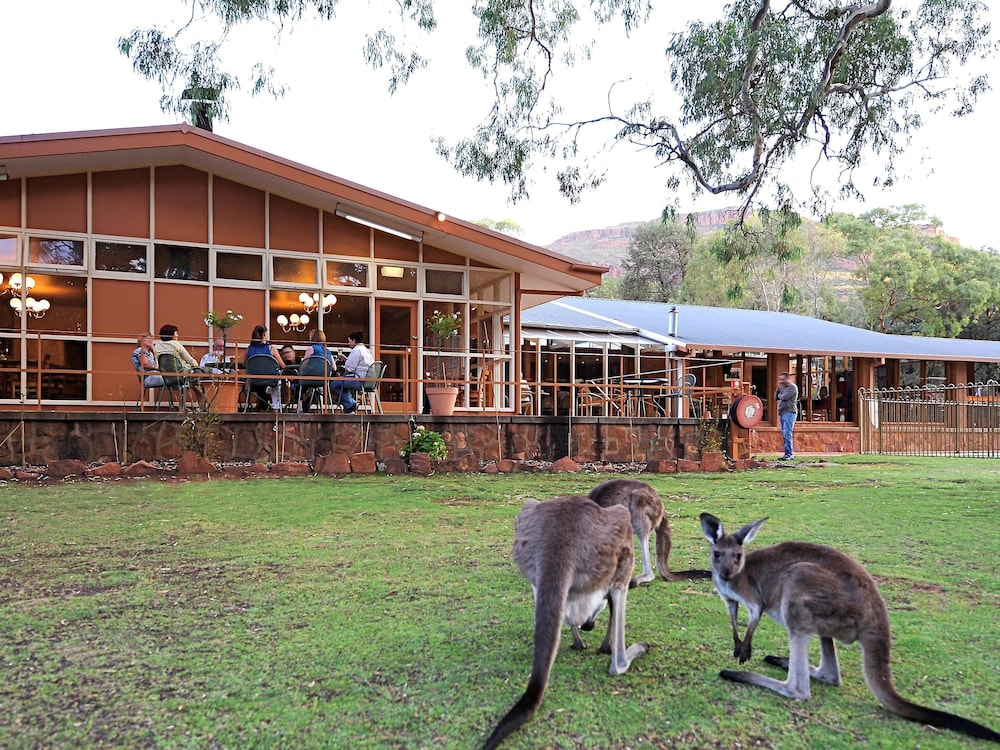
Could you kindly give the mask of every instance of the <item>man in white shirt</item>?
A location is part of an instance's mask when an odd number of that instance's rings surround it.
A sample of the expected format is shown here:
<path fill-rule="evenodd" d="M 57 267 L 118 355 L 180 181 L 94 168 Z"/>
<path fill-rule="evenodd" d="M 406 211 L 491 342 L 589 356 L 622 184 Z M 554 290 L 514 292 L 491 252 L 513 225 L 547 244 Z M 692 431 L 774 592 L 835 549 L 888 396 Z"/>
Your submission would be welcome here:
<path fill-rule="evenodd" d="M 208 372 L 219 373 L 223 371 L 219 364 L 224 363 L 224 342 L 222 338 L 216 338 L 213 343 L 212 349 L 203 356 L 200 361 L 200 366 Z"/>
<path fill-rule="evenodd" d="M 363 383 L 374 360 L 373 355 L 364 342 L 364 333 L 360 331 L 355 331 L 348 336 L 348 344 L 351 350 L 347 356 L 339 355 L 342 360 L 345 377 L 332 383 L 331 388 L 334 398 L 339 400 L 345 414 L 353 413 L 356 409 L 356 400 L 353 393 L 362 389 Z"/>

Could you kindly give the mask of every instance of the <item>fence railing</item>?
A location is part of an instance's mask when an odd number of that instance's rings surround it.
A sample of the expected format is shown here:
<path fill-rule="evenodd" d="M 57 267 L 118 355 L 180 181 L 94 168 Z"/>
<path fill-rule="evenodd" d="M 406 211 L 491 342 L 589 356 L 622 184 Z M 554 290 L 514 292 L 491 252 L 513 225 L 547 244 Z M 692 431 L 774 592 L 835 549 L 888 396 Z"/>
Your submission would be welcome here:
<path fill-rule="evenodd" d="M 894 388 L 859 391 L 859 419 L 862 453 L 897 455 L 991 457 L 1000 455 L 1000 382 Z"/>

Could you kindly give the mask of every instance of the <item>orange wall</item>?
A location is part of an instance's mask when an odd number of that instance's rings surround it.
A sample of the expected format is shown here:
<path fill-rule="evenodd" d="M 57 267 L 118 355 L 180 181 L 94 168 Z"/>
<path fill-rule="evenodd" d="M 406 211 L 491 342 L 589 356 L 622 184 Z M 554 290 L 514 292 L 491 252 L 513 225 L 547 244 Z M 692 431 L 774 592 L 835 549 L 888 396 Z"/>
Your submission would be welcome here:
<path fill-rule="evenodd" d="M 213 205 L 213 244 L 260 248 L 265 247 L 265 195 L 262 191 L 220 178 L 215 176 L 212 183 Z"/>
<path fill-rule="evenodd" d="M 215 287 L 213 293 L 214 300 L 213 309 L 221 315 L 230 309 L 237 313 L 244 315 L 244 320 L 230 329 L 227 340 L 244 344 L 248 342 L 254 326 L 265 322 L 266 291 L 259 289 L 244 289 Z"/>
<path fill-rule="evenodd" d="M 375 257 L 381 259 L 416 262 L 419 258 L 419 243 L 382 232 L 374 229 L 374 251 Z"/>
<path fill-rule="evenodd" d="M 20 190 L 21 180 L 17 179 L 11 179 L 0 182 L 0 225 L 15 227 L 21 227 L 21 194 Z"/>
<path fill-rule="evenodd" d="M 270 218 L 269 223 L 270 249 L 289 250 L 307 252 L 319 252 L 319 213 L 317 209 L 293 202 L 272 194 L 269 201 Z"/>
<path fill-rule="evenodd" d="M 161 325 L 170 324 L 178 326 L 181 340 L 207 340 L 208 332 L 204 322 L 205 313 L 209 310 L 208 303 L 208 286 L 179 283 L 160 282 L 155 284 L 154 318 L 151 331 L 156 334 Z"/>
<path fill-rule="evenodd" d="M 95 336 L 136 336 L 151 329 L 149 318 L 149 305 L 150 283 L 145 281 L 133 281 L 96 278 L 92 280 L 92 329 Z"/>
<path fill-rule="evenodd" d="M 323 213 L 323 253 L 366 258 L 371 256 L 371 229 L 329 213 Z"/>
<path fill-rule="evenodd" d="M 40 230 L 78 232 L 83 233 L 87 231 L 87 174 L 70 174 L 56 176 L 29 178 L 27 182 L 27 227 Z"/>
<path fill-rule="evenodd" d="M 92 395 L 94 401 L 120 401 L 124 398 L 133 409 L 139 393 L 138 379 L 131 362 L 131 354 L 138 344 L 93 342 L 92 347 Z"/>
<path fill-rule="evenodd" d="M 424 262 L 446 264 L 461 265 L 465 266 L 465 259 L 461 257 L 435 247 L 424 245 L 423 252 L 423 258 Z"/>
<path fill-rule="evenodd" d="M 92 229 L 93 233 L 128 237 L 149 238 L 150 211 L 149 168 L 119 171 L 92 173 Z"/>
<path fill-rule="evenodd" d="M 208 177 L 206 173 L 183 166 L 156 167 L 155 174 L 155 237 L 159 239 L 192 242 L 204 244 L 208 242 Z"/>

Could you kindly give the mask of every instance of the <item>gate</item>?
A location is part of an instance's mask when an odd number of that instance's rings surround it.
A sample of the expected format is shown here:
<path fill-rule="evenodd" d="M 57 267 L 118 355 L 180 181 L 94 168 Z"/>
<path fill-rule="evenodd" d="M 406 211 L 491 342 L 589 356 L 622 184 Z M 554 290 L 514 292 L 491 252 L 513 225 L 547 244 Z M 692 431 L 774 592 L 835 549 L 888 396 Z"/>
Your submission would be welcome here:
<path fill-rule="evenodd" d="M 1000 456 L 1000 383 L 989 381 L 984 383 L 879 389 L 859 391 L 859 422 L 862 453 L 894 455 L 987 457 Z"/>

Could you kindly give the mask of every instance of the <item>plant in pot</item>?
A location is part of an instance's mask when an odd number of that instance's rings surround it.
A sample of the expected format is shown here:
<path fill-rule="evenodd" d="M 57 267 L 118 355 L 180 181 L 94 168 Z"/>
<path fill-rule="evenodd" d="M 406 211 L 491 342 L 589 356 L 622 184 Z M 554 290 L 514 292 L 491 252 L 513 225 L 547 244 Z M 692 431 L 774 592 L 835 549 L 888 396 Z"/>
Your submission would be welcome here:
<path fill-rule="evenodd" d="M 425 323 L 425 347 L 428 353 L 427 362 L 429 366 L 427 383 L 424 390 L 430 404 L 432 414 L 439 416 L 449 416 L 453 414 L 459 391 L 457 383 L 461 380 L 462 358 L 456 354 L 461 350 L 462 344 L 461 330 L 462 324 L 460 312 L 446 313 L 436 309 Z"/>

